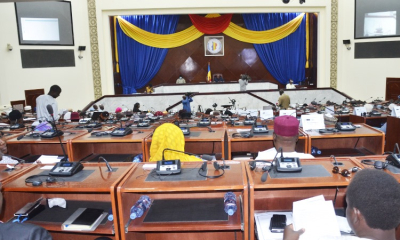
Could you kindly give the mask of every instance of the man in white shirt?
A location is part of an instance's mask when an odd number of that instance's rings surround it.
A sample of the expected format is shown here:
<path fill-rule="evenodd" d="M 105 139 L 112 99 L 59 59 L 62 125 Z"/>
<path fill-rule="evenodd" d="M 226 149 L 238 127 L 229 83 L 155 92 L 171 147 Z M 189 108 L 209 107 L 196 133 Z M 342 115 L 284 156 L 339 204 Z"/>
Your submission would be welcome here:
<path fill-rule="evenodd" d="M 274 127 L 273 138 L 274 148 L 269 149 L 265 151 L 259 152 L 256 160 L 273 160 L 277 153 L 277 149 L 282 148 L 283 156 L 286 157 L 299 157 L 300 159 L 315 158 L 311 154 L 299 153 L 296 152 L 295 149 L 298 139 L 299 126 L 299 122 L 294 116 L 284 115 L 286 116 L 281 116 L 274 119 Z"/>
<path fill-rule="evenodd" d="M 297 87 L 293 84 L 293 80 L 291 79 L 290 79 L 288 84 L 286 85 L 286 89 L 294 89 Z"/>
<path fill-rule="evenodd" d="M 240 91 L 246 91 L 246 86 L 248 83 L 247 75 L 243 74 L 242 73 L 239 80 L 238 80 L 240 87 Z"/>
<path fill-rule="evenodd" d="M 186 82 L 184 78 L 180 75 L 176 82 L 176 84 L 185 84 Z"/>
<path fill-rule="evenodd" d="M 57 85 L 52 85 L 47 95 L 42 95 L 36 98 L 36 107 L 37 119 L 43 121 L 51 121 L 53 120 L 47 110 L 47 105 L 51 105 L 53 109 L 53 115 L 56 122 L 59 118 L 58 110 L 58 106 L 56 101 L 55 99 L 59 96 L 61 92 L 61 88 Z"/>
<path fill-rule="evenodd" d="M 347 204 L 346 213 L 346 217 L 349 225 L 357 237 L 325 238 L 322 240 L 329 239 L 355 239 L 392 240 L 396 240 L 396 229 L 400 222 L 400 186 L 397 180 L 392 176 L 382 170 L 370 169 L 364 169 L 354 174 L 346 192 L 346 200 Z M 302 229 L 298 231 L 294 231 L 291 224 L 285 228 L 283 240 L 297 240 L 306 229 Z"/>

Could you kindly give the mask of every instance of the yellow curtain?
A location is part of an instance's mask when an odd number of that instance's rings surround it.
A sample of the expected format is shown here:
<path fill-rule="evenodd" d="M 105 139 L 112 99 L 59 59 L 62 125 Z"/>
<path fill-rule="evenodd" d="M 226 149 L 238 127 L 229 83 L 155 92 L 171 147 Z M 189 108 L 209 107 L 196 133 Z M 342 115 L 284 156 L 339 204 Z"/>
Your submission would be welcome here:
<path fill-rule="evenodd" d="M 299 27 L 304 16 L 304 12 L 291 21 L 279 27 L 272 29 L 264 31 L 254 31 L 245 29 L 231 22 L 229 26 L 223 33 L 237 40 L 244 42 L 256 44 L 262 44 L 274 42 L 284 38 L 296 31 L 298 27 Z"/>
<path fill-rule="evenodd" d="M 119 59 L 118 52 L 117 37 L 116 23 L 117 21 L 115 15 L 114 17 L 114 36 L 115 50 L 116 66 L 116 72 L 119 73 Z"/>
<path fill-rule="evenodd" d="M 120 17 L 118 17 L 118 21 L 120 26 L 122 30 L 126 35 L 140 43 L 151 47 L 164 48 L 172 48 L 181 46 L 187 44 L 196 39 L 202 36 L 204 34 L 199 31 L 193 26 L 190 27 L 182 31 L 172 34 L 157 34 L 145 31 L 139 28 Z"/>
<path fill-rule="evenodd" d="M 119 25 L 124 33 L 131 38 L 147 46 L 161 48 L 172 48 L 182 46 L 204 35 L 193 26 L 190 27 L 180 32 L 172 34 L 156 34 L 148 32 L 137 27 L 120 17 L 117 17 Z M 277 41 L 286 37 L 297 30 L 305 14 L 303 13 L 291 21 L 277 28 L 264 31 L 254 31 L 243 28 L 231 22 L 228 28 L 223 33 L 237 40 L 248 43 L 259 44 L 269 43 Z M 216 17 L 218 14 L 208 15 L 206 17 Z"/>

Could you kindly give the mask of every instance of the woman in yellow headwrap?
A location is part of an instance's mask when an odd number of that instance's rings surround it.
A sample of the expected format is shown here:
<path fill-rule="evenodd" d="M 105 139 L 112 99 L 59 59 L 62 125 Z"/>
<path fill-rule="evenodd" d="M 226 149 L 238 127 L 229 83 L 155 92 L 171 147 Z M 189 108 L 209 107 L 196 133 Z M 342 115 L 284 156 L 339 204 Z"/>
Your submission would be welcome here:
<path fill-rule="evenodd" d="M 162 160 L 162 154 L 164 149 L 168 148 L 180 151 L 185 151 L 184 148 L 185 142 L 183 133 L 181 129 L 175 125 L 171 123 L 164 123 L 156 129 L 153 135 L 150 150 L 150 157 L 149 161 L 157 161 Z M 186 154 L 173 151 L 168 151 L 168 150 L 164 152 L 164 160 L 171 160 L 178 159 L 183 162 L 184 161 L 202 161 L 201 159 L 194 156 L 191 156 Z"/>

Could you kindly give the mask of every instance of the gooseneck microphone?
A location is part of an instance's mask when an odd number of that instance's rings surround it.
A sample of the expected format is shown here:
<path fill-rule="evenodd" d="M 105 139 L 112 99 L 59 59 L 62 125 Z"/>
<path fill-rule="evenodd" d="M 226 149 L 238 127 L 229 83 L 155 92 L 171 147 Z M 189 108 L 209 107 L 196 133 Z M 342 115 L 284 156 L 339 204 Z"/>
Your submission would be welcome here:
<path fill-rule="evenodd" d="M 108 162 L 104 157 L 100 156 L 98 159 L 98 163 L 99 163 L 101 159 L 102 160 L 104 161 L 106 165 L 108 170 L 106 171 L 109 172 L 115 172 L 116 170 L 111 167 Z"/>
<path fill-rule="evenodd" d="M 52 107 L 49 103 L 46 107 L 48 112 L 51 116 L 53 120 L 53 125 L 54 123 L 53 127 L 55 128 L 55 131 L 60 143 L 62 151 L 63 151 L 64 157 L 61 161 L 67 161 L 68 159 L 68 158 L 65 151 L 63 144 L 61 140 L 61 138 L 58 130 L 56 124 L 53 114 L 54 112 Z"/>
<path fill-rule="evenodd" d="M 165 148 L 162 153 L 162 158 L 163 162 L 165 160 L 164 156 L 164 152 L 167 151 L 171 151 L 187 154 L 193 156 L 198 156 L 195 154 L 191 153 L 178 150 L 167 148 Z M 204 154 L 201 157 L 201 159 L 205 160 L 210 161 L 213 159 L 213 156 Z"/>

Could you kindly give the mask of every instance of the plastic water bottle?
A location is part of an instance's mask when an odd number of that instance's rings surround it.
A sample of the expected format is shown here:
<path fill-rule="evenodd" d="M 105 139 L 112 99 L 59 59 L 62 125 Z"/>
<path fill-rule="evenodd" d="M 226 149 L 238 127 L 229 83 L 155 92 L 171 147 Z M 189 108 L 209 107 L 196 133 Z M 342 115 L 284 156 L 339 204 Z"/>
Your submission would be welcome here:
<path fill-rule="evenodd" d="M 321 150 L 316 147 L 312 146 L 311 149 L 311 154 L 314 155 L 320 155 L 322 153 Z"/>
<path fill-rule="evenodd" d="M 227 192 L 224 197 L 224 209 L 226 213 L 230 216 L 231 216 L 235 213 L 237 209 L 236 200 L 236 195 L 232 192 Z"/>
<path fill-rule="evenodd" d="M 109 213 L 108 218 L 107 216 L 108 221 L 113 221 L 114 220 L 112 210 L 113 209 L 109 209 Z"/>
<path fill-rule="evenodd" d="M 139 199 L 131 209 L 130 212 L 130 219 L 134 220 L 133 219 L 141 217 L 145 211 L 149 208 L 151 203 L 151 199 L 146 195 L 144 195 L 139 198 Z"/>

